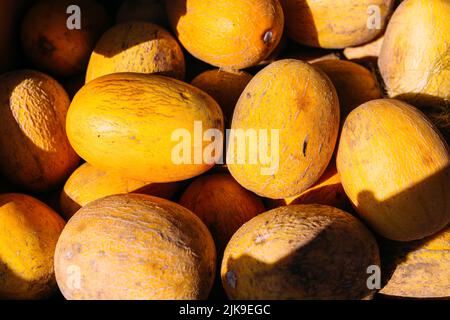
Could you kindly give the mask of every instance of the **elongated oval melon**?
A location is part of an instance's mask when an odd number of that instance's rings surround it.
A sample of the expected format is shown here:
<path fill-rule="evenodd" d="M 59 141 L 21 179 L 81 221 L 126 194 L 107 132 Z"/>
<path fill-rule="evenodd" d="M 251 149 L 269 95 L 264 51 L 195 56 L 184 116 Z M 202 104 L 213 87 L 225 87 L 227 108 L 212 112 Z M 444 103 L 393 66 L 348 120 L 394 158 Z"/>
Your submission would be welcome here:
<path fill-rule="evenodd" d="M 94 166 L 104 170 L 109 170 L 133 179 L 156 182 L 171 182 L 183 180 L 196 176 L 210 169 L 215 164 L 203 156 L 203 152 L 212 143 L 203 139 L 203 135 L 209 128 L 223 132 L 223 117 L 220 107 L 209 95 L 192 86 L 177 80 L 162 76 L 123 73 L 104 76 L 88 83 L 74 97 L 67 116 L 67 134 L 72 145 L 79 155 Z M 195 130 L 196 123 L 201 125 L 201 129 Z M 200 141 L 197 147 L 194 140 Z M 178 153 L 177 145 L 181 148 Z"/>
<path fill-rule="evenodd" d="M 350 113 L 343 127 L 337 158 L 337 166 L 344 189 L 358 212 L 376 232 L 389 239 L 401 241 L 417 240 L 433 234 L 444 228 L 450 221 L 450 151 L 445 141 L 427 118 L 417 109 L 406 103 L 391 99 L 381 99 L 367 102 Z"/>

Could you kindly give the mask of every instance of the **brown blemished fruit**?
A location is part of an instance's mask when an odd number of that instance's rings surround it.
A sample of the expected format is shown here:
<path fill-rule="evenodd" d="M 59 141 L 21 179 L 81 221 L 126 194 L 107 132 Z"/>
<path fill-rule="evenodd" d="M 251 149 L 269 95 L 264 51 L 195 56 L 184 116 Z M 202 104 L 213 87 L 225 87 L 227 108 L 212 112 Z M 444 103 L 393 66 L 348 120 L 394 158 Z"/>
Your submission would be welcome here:
<path fill-rule="evenodd" d="M 231 122 L 236 104 L 245 88 L 253 77 L 251 74 L 243 71 L 233 72 L 229 72 L 218 69 L 206 71 L 200 74 L 192 80 L 191 84 L 197 87 L 207 93 L 216 100 L 221 107 L 224 115 L 225 128 L 229 128 L 231 126 Z"/>
<path fill-rule="evenodd" d="M 450 2 L 446 0 L 423 1 L 419 0 L 406 0 L 401 3 L 392 16 L 385 34 L 378 65 L 387 90 L 390 97 L 400 99 L 419 107 L 429 106 L 433 107 L 438 104 L 448 107 L 450 103 Z"/>
<path fill-rule="evenodd" d="M 366 227 L 359 221 L 348 213 L 332 207 L 319 205 L 291 205 L 272 210 L 255 217 L 240 228 L 232 238 L 225 251 L 221 271 L 222 282 L 229 298 L 246 300 L 329 299 L 370 299 L 375 292 L 367 287 L 368 272 L 368 267 L 380 264 L 377 243 Z"/>
<path fill-rule="evenodd" d="M 36 299 L 47 298 L 56 291 L 56 284 L 53 265 L 53 255 L 58 238 L 64 226 L 64 220 L 43 203 L 29 196 L 21 194 L 0 194 L 0 299 Z"/>
<path fill-rule="evenodd" d="M 393 8 L 394 0 L 342 0 L 338 1 L 334 0 L 281 0 L 285 13 L 287 33 L 294 41 L 302 44 L 315 47 L 330 48 L 344 48 L 358 45 L 369 42 L 378 36 L 385 27 L 388 17 L 391 13 Z"/>
<path fill-rule="evenodd" d="M 49 191 L 63 182 L 77 166 L 79 158 L 70 145 L 65 132 L 65 124 L 67 111 L 69 107 L 69 100 L 66 92 L 54 79 L 40 72 L 28 70 L 19 70 L 0 75 L 0 122 L 0 170 L 10 181 L 25 189 L 38 192 Z"/>
<path fill-rule="evenodd" d="M 131 21 L 122 23 L 111 28 L 98 41 L 90 58 L 86 74 L 86 82 L 91 81 L 101 76 L 114 73 L 129 72 L 164 75 L 183 80 L 185 75 L 185 59 L 181 48 L 173 36 L 163 28 L 157 25 L 151 23 L 140 21 Z"/>
<path fill-rule="evenodd" d="M 24 51 L 27 57 L 33 64 L 37 68 L 56 76 L 67 76 L 82 73 L 86 68 L 90 55 L 99 36 L 105 31 L 109 24 L 109 18 L 103 7 L 94 1 L 88 0 L 43 0 L 37 2 L 28 12 L 22 22 L 21 40 Z M 81 24 L 79 29 L 72 26 L 76 20 L 76 13 Z M 73 11 L 67 12 L 73 5 L 78 6 L 81 12 Z"/>
<path fill-rule="evenodd" d="M 175 79 L 157 75 L 149 75 L 134 73 L 117 73 L 98 78 L 88 83 L 76 94 L 70 106 L 66 124 L 69 141 L 80 156 L 95 167 L 141 181 L 150 181 L 156 183 L 182 181 L 199 175 L 211 169 L 222 154 L 222 148 L 210 150 L 211 141 L 202 139 L 210 128 L 223 133 L 223 116 L 219 105 L 208 95 L 199 89 L 188 84 Z"/>
<path fill-rule="evenodd" d="M 402 101 L 391 99 L 380 99 L 368 102 L 353 110 L 347 118 L 343 127 L 337 156 L 337 167 L 345 191 L 359 215 L 370 225 L 372 229 L 384 237 L 392 240 L 403 241 L 417 240 L 434 234 L 443 229 L 450 221 L 450 150 L 443 138 L 425 115 L 417 109 Z"/>
<path fill-rule="evenodd" d="M 80 208 L 93 201 L 110 195 L 130 193 L 135 193 L 146 194 L 170 200 L 179 190 L 184 185 L 181 183 L 153 183 L 140 181 L 123 177 L 123 176 L 99 169 L 87 163 L 85 163 L 74 171 L 67 181 L 61 194 L 59 200 L 61 212 L 66 219 L 70 219 Z"/>
<path fill-rule="evenodd" d="M 216 255 L 214 243 L 209 231 L 199 218 L 182 206 L 160 198 L 137 194 L 111 196 L 94 201 L 79 210 L 66 225 L 59 239 L 55 253 L 55 272 L 58 285 L 65 298 L 71 300 L 101 299 L 112 300 L 154 300 L 177 299 L 186 300 L 207 298 L 213 283 L 215 273 Z"/>
<path fill-rule="evenodd" d="M 282 8 L 278 0 L 173 0 L 167 2 L 167 11 L 170 23 L 180 42 L 193 56 L 214 66 L 224 69 L 231 69 L 238 70 L 256 65 L 269 56 L 279 43 L 283 33 L 284 19 Z"/>
<path fill-rule="evenodd" d="M 218 252 L 221 255 L 232 235 L 245 223 L 257 215 L 265 211 L 264 205 L 259 197 L 242 187 L 228 174 L 213 174 L 197 178 L 185 191 L 181 197 L 179 203 L 196 214 L 205 224 L 210 231 L 215 241 Z"/>
<path fill-rule="evenodd" d="M 257 74 L 250 82 L 242 94 L 236 106 L 231 127 L 233 131 L 228 141 L 227 160 L 228 168 L 235 179 L 244 187 L 261 196 L 274 199 L 280 199 L 295 196 L 306 190 L 319 180 L 330 162 L 336 143 L 339 127 L 339 102 L 334 86 L 323 72 L 308 64 L 299 60 L 287 59 L 272 63 Z"/>

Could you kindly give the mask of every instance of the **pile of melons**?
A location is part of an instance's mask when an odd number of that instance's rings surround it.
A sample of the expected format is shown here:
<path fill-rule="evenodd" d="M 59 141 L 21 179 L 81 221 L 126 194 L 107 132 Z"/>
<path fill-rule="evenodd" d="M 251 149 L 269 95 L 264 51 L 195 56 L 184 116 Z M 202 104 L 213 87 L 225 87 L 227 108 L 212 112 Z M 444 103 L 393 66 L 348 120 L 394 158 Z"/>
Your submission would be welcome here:
<path fill-rule="evenodd" d="M 450 4 L 449 0 L 302 0 L 1 0 L 0 5 L 0 299 L 38 299 L 62 296 L 71 299 L 368 299 L 380 296 L 407 298 L 448 298 L 450 294 Z M 236 148 L 211 136 L 211 132 L 238 132 L 270 133 L 256 142 L 248 135 L 243 146 Z M 198 137 L 179 152 L 179 136 Z M 218 142 L 211 158 L 201 156 L 210 153 L 214 142 Z"/>

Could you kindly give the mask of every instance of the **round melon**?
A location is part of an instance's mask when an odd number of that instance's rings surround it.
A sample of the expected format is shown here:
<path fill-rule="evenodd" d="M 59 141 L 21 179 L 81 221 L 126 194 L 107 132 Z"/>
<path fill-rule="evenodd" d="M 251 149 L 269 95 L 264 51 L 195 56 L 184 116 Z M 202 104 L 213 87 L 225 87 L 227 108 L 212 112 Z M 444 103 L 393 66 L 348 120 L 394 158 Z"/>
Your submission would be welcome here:
<path fill-rule="evenodd" d="M 64 181 L 76 167 L 80 160 L 70 145 L 65 132 L 65 124 L 67 111 L 69 107 L 69 100 L 66 92 L 54 79 L 40 72 L 28 70 L 18 70 L 0 76 L 0 123 L 0 169 L 7 178 L 16 184 L 28 190 L 41 192 L 50 190 Z"/>
<path fill-rule="evenodd" d="M 406 0 L 396 10 L 389 23 L 384 39 L 379 59 L 379 67 L 387 90 L 390 97 L 401 99 L 418 106 L 433 106 L 437 104 L 450 104 L 450 2 L 446 0 L 423 1 L 419 0 Z"/>
<path fill-rule="evenodd" d="M 342 48 L 354 46 L 369 42 L 382 32 L 386 24 L 388 16 L 391 14 L 393 8 L 394 0 L 360 0 L 356 1 L 352 0 L 323 0 L 319 1 L 315 0 L 281 0 L 285 14 L 287 32 L 290 38 L 299 43 L 309 46 L 327 48 Z"/>
<path fill-rule="evenodd" d="M 382 94 L 375 77 L 369 70 L 353 62 L 341 60 L 323 60 L 313 63 L 314 66 L 319 68 L 326 73 L 335 87 L 338 95 L 341 111 L 341 123 L 343 123 L 348 114 L 354 109 L 364 103 L 373 100 L 382 98 Z"/>
<path fill-rule="evenodd" d="M 170 199 L 175 195 L 182 185 L 179 183 L 152 183 L 126 178 L 121 175 L 114 174 L 94 167 L 88 163 L 85 163 L 76 170 L 72 174 L 67 181 L 61 194 L 59 203 L 62 212 L 68 220 L 74 213 L 87 204 L 93 201 L 110 195 L 130 193 L 137 193 L 146 194 L 163 198 Z"/>
<path fill-rule="evenodd" d="M 172 77 L 179 79 L 183 79 L 185 74 L 185 62 L 182 50 L 177 42 L 170 33 L 161 27 L 147 22 L 139 21 L 132 21 L 119 24 L 108 30 L 98 41 L 90 58 L 86 74 L 86 83 L 104 75 L 122 72 L 129 72 L 144 73 L 148 74 L 155 73 Z"/>
<path fill-rule="evenodd" d="M 203 173 L 214 166 L 215 156 L 221 156 L 221 150 L 208 152 L 211 141 L 202 139 L 210 128 L 223 132 L 223 117 L 220 107 L 211 97 L 199 89 L 177 80 L 163 76 L 126 73 L 120 73 L 101 77 L 85 85 L 74 97 L 67 116 L 67 134 L 72 145 L 80 156 L 95 167 L 141 181 L 170 182 L 185 180 Z"/>
<path fill-rule="evenodd" d="M 216 258 L 215 247 L 211 235 L 201 220 L 188 210 L 170 201 L 145 195 L 130 194 L 110 196 L 90 203 L 75 214 L 65 227 L 57 244 L 55 255 L 55 272 L 59 288 L 66 299 L 73 300 L 171 300 L 178 299 L 187 300 L 207 298 L 214 279 Z"/>
<path fill-rule="evenodd" d="M 197 178 L 186 190 L 181 197 L 179 203 L 196 214 L 205 224 L 209 229 L 214 239 L 219 253 L 222 254 L 228 242 L 234 233 L 245 223 L 257 215 L 265 211 L 264 205 L 259 197 L 242 187 L 228 174 L 222 174 L 218 173 Z"/>
<path fill-rule="evenodd" d="M 213 97 L 218 102 L 222 109 L 224 115 L 225 127 L 228 128 L 231 126 L 231 122 L 236 104 L 240 96 L 252 78 L 252 75 L 244 71 L 236 72 L 229 72 L 218 69 L 213 70 L 209 70 L 202 73 L 197 76 L 192 80 L 191 84 L 199 88 Z"/>
<path fill-rule="evenodd" d="M 227 161 L 229 170 L 235 179 L 244 187 L 264 197 L 279 199 L 295 196 L 306 190 L 318 181 L 330 162 L 335 146 L 339 128 L 339 102 L 334 86 L 325 74 L 308 64 L 298 60 L 287 59 L 272 63 L 257 74 L 250 82 L 242 94 L 236 106 L 232 122 L 232 132 L 228 142 Z"/>
<path fill-rule="evenodd" d="M 388 283 L 378 292 L 385 297 L 408 298 L 425 298 L 429 299 L 450 298 L 450 228 L 448 227 L 441 232 L 431 237 L 421 240 L 410 242 L 397 242 L 387 241 L 380 246 L 381 254 L 384 267 L 383 272 Z"/>
<path fill-rule="evenodd" d="M 175 0 L 167 2 L 167 11 L 170 23 L 182 45 L 195 57 L 217 67 L 229 69 L 241 69 L 256 65 L 269 56 L 279 43 L 283 33 L 284 19 L 282 8 L 278 0 L 218 0 L 214 1 L 196 0 Z"/>
<path fill-rule="evenodd" d="M 445 141 L 428 119 L 417 109 L 406 103 L 391 99 L 381 99 L 368 102 L 353 110 L 347 118 L 342 131 L 337 158 L 337 166 L 344 189 L 358 212 L 376 232 L 389 239 L 401 241 L 410 241 L 420 239 L 434 234 L 445 227 L 450 221 L 450 151 Z"/>
<path fill-rule="evenodd" d="M 41 202 L 31 197 L 21 194 L 0 194 L 0 299 L 36 299 L 47 298 L 56 291 L 56 284 L 53 265 L 53 255 L 58 238 L 64 226 L 64 221 L 51 209 Z"/>
<path fill-rule="evenodd" d="M 230 241 L 225 251 L 221 269 L 222 282 L 229 298 L 241 300 L 334 299 L 370 299 L 375 292 L 367 287 L 368 267 L 379 264 L 379 254 L 376 241 L 364 225 L 348 213 L 332 207 L 317 205 L 291 205 L 272 210 L 255 217 L 240 228 Z"/>
<path fill-rule="evenodd" d="M 25 54 L 34 66 L 55 76 L 67 76 L 82 73 L 86 68 L 90 55 L 99 36 L 108 28 L 109 18 L 104 8 L 95 1 L 89 0 L 43 0 L 37 2 L 28 12 L 22 22 L 22 29 L 21 34 L 22 44 Z M 68 12 L 68 8 L 74 5 L 79 7 L 79 12 L 73 11 Z M 79 27 L 76 22 L 80 22 Z"/>

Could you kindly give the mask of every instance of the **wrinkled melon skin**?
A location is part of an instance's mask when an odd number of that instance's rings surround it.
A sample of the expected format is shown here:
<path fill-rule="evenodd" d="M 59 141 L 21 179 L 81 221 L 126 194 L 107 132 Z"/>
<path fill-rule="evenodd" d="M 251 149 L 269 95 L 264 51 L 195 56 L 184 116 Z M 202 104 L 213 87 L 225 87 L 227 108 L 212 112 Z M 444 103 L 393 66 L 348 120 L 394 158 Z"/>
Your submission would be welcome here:
<path fill-rule="evenodd" d="M 404 241 L 418 240 L 436 233 L 444 228 L 450 221 L 450 153 L 448 145 L 430 121 L 416 108 L 402 101 L 391 99 L 381 99 L 367 102 L 351 112 L 346 120 L 342 132 L 337 157 L 337 167 L 345 192 L 360 215 L 377 233 L 391 240 Z"/>
<path fill-rule="evenodd" d="M 382 268 L 385 279 L 387 282 L 378 293 L 386 297 L 407 298 L 415 298 L 450 299 L 450 227 L 447 228 L 439 233 L 428 238 L 411 242 L 391 242 L 381 243 L 380 247 L 383 264 L 385 267 Z"/>
<path fill-rule="evenodd" d="M 64 220 L 55 212 L 43 203 L 29 196 L 21 194 L 0 194 L 0 299 L 15 299 L 22 300 L 47 298 L 57 291 L 53 265 L 55 248 L 58 238 L 64 227 Z"/>
<path fill-rule="evenodd" d="M 110 171 L 136 180 L 156 182 L 174 182 L 188 179 L 201 174 L 213 167 L 214 163 L 210 164 L 204 161 L 198 164 L 194 163 L 194 121 L 202 121 L 203 131 L 199 133 L 201 140 L 205 131 L 209 129 L 216 129 L 223 133 L 224 124 L 222 112 L 219 105 L 208 95 L 199 89 L 177 80 L 163 76 L 126 73 L 119 73 L 101 77 L 86 84 L 75 96 L 69 109 L 66 126 L 70 143 L 81 157 L 94 166 L 106 171 Z M 180 128 L 190 133 L 190 146 L 191 158 L 189 164 L 176 164 L 172 158 L 172 153 L 182 140 L 172 139 L 173 133 Z M 201 151 L 212 143 L 204 140 Z"/>
<path fill-rule="evenodd" d="M 284 15 L 281 5 L 278 0 L 172 0 L 166 2 L 169 20 L 173 30 L 184 47 L 196 58 L 221 69 L 238 70 L 257 65 L 270 55 L 276 48 L 282 37 L 284 25 Z"/>
<path fill-rule="evenodd" d="M 255 300 L 355 299 L 371 299 L 376 291 L 367 288 L 367 270 L 369 266 L 380 264 L 378 247 L 374 238 L 367 228 L 357 219 L 345 212 L 332 207 L 320 205 L 290 205 L 269 211 L 255 217 L 240 228 L 231 239 L 225 251 L 221 269 L 222 282 L 229 298 L 235 300 Z"/>
<path fill-rule="evenodd" d="M 175 203 L 162 199 L 145 195 L 128 194 L 111 196 L 91 202 L 76 213 L 64 229 L 58 241 L 55 253 L 55 272 L 58 285 L 65 298 L 71 300 L 182 300 L 207 299 L 215 277 L 216 255 L 215 246 L 211 235 L 200 219 L 187 209 Z"/>
<path fill-rule="evenodd" d="M 379 59 L 379 68 L 390 97 L 401 99 L 420 107 L 433 106 L 437 104 L 450 105 L 450 2 L 446 0 L 423 1 L 419 0 L 407 0 L 402 2 L 393 15 L 386 31 Z"/>
<path fill-rule="evenodd" d="M 86 83 L 101 76 L 114 73 L 125 72 L 145 73 L 150 74 L 154 73 L 171 77 L 181 80 L 183 80 L 185 75 L 185 60 L 181 47 L 172 35 L 162 27 L 154 24 L 141 21 L 133 21 L 119 24 L 106 31 L 97 43 L 94 50 L 91 55 L 86 73 Z"/>
<path fill-rule="evenodd" d="M 235 179 L 243 186 L 261 196 L 274 199 L 281 199 L 298 195 L 316 183 L 325 171 L 331 159 L 336 143 L 339 127 L 339 104 L 336 91 L 330 80 L 323 72 L 304 62 L 292 59 L 285 59 L 272 63 L 257 74 L 249 83 L 239 99 L 234 113 L 231 127 L 234 132 L 253 130 L 258 131 L 257 154 L 253 150 L 254 144 L 246 142 L 244 150 L 245 156 L 239 147 L 229 148 L 227 154 L 228 168 Z M 267 148 L 271 161 L 265 164 L 260 152 L 262 146 Z M 273 155 L 270 155 L 272 145 L 277 146 L 276 135 L 272 136 L 272 130 L 279 130 L 278 148 Z M 255 164 L 251 162 L 249 155 L 260 155 Z M 259 134 L 260 130 L 267 132 L 267 143 L 263 139 L 263 135 Z M 246 160 L 239 163 L 238 158 L 244 156 Z M 276 168 L 276 156 L 280 157 Z"/>
<path fill-rule="evenodd" d="M 63 182 L 77 166 L 79 158 L 70 145 L 65 130 L 65 123 L 70 101 L 63 87 L 52 78 L 38 71 L 26 70 L 19 70 L 0 75 L 0 138 L 0 170 L 13 183 L 27 190 L 38 192 L 50 191 Z"/>

